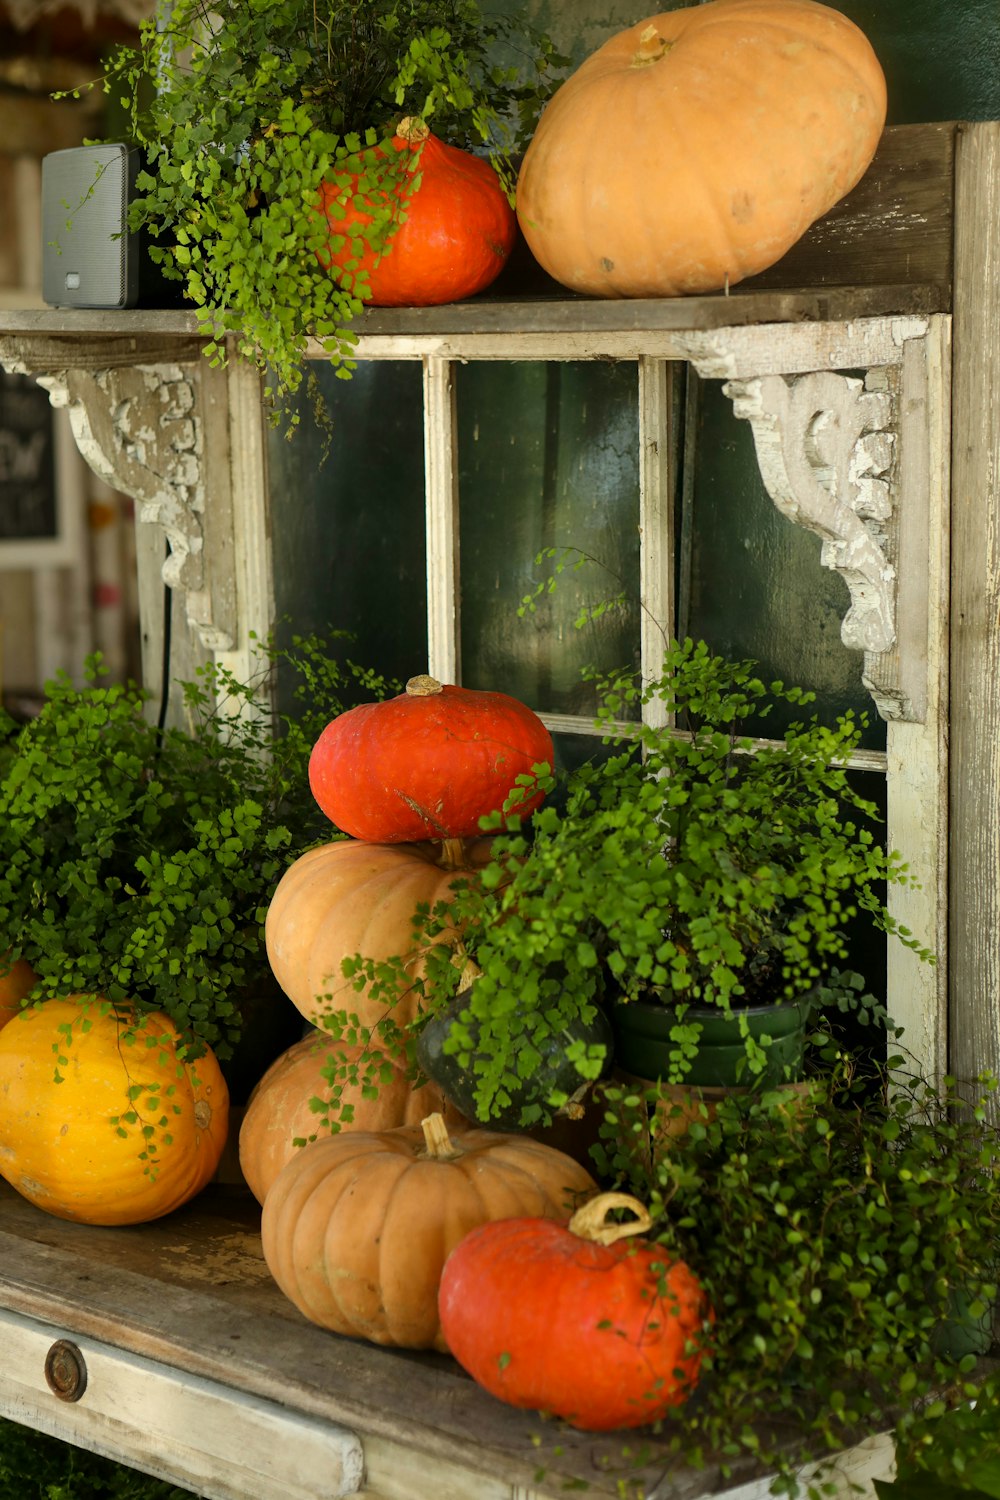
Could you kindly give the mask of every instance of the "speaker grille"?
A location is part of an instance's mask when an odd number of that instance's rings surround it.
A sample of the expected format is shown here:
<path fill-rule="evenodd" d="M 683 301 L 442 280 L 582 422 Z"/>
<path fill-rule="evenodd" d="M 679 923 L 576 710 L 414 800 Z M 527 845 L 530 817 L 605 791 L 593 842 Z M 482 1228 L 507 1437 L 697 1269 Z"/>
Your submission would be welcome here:
<path fill-rule="evenodd" d="M 42 236 L 43 298 L 49 305 L 88 308 L 117 308 L 135 305 L 137 298 L 137 268 L 136 237 L 127 230 L 127 213 L 135 167 L 132 154 L 124 144 L 75 147 L 47 154 L 42 161 Z"/>

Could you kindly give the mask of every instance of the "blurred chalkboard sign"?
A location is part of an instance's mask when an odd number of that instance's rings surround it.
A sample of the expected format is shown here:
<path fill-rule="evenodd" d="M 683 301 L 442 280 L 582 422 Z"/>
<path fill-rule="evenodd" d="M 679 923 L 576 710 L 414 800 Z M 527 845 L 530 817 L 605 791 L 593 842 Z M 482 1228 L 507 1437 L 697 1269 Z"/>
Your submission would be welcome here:
<path fill-rule="evenodd" d="M 60 432 L 47 391 L 27 376 L 0 370 L 0 568 L 55 566 L 72 561 L 73 549 L 67 531 L 65 508 L 60 490 Z"/>

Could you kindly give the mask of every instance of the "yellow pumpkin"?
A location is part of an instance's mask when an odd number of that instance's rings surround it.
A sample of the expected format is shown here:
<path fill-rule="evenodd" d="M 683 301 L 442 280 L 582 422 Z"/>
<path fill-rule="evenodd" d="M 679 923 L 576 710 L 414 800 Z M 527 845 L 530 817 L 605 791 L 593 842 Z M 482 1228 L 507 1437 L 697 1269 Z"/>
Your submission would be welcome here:
<path fill-rule="evenodd" d="M 342 971 L 342 961 L 359 953 L 375 961 L 408 957 L 408 973 L 416 975 L 421 957 L 414 949 L 413 919 L 420 903 L 432 908 L 451 897 L 456 880 L 468 878 L 489 859 L 489 841 L 480 839 L 462 847 L 466 865 L 441 864 L 442 845 L 428 842 L 383 845 L 347 839 L 313 848 L 293 863 L 280 880 L 266 913 L 265 938 L 268 960 L 280 987 L 308 1021 L 318 1023 L 324 1015 L 343 1009 L 356 1014 L 364 1026 L 373 1026 L 385 1014 L 385 1005 L 354 989 Z M 416 996 L 401 993 L 393 1015 L 400 1025 L 408 1023 L 416 1014 Z"/>
<path fill-rule="evenodd" d="M 262 1217 L 262 1241 L 266 1262 L 278 1286 L 309 1320 L 336 1332 L 400 1347 L 446 1349 L 438 1314 L 438 1289 L 445 1260 L 464 1235 L 482 1223 L 520 1215 L 566 1220 L 581 1198 L 591 1196 L 597 1187 L 587 1170 L 567 1156 L 525 1136 L 471 1129 L 450 1136 L 437 1114 L 417 1126 L 378 1132 L 344 1132 L 304 1146 L 279 1174 L 266 1197 Z"/>
<path fill-rule="evenodd" d="M 517 189 L 517 215 L 526 240 L 537 261 L 560 283 L 587 296 L 658 297 L 721 290 L 772 265 L 860 179 L 873 157 L 886 116 L 886 80 L 865 34 L 840 11 L 812 0 L 711 0 L 644 19 L 610 38 L 559 88 L 546 106 L 522 162 Z"/>
<path fill-rule="evenodd" d="M 0 1173 L 23 1197 L 57 1217 L 98 1225 L 122 1225 L 151 1221 L 179 1207 L 201 1190 L 214 1175 L 225 1143 L 228 1123 L 228 1090 L 214 1055 L 209 1049 L 194 1061 L 184 1060 L 176 1026 L 162 1013 L 138 1017 L 97 997 L 70 996 L 43 1000 L 0 1031 Z"/>
<path fill-rule="evenodd" d="M 329 1056 L 361 1066 L 365 1060 L 380 1061 L 382 1074 L 376 1099 L 365 1097 L 360 1086 L 344 1083 L 338 1105 L 350 1105 L 353 1112 L 350 1124 L 341 1124 L 341 1130 L 374 1131 L 419 1123 L 425 1116 L 438 1111 L 451 1127 L 468 1123 L 432 1082 L 415 1088 L 400 1064 L 373 1048 L 333 1040 L 315 1029 L 276 1058 L 250 1094 L 239 1135 L 239 1160 L 244 1179 L 261 1204 L 281 1169 L 302 1149 L 293 1142 L 330 1133 L 319 1115 L 309 1107 L 311 1099 L 330 1097 L 330 1084 L 323 1074 Z"/>

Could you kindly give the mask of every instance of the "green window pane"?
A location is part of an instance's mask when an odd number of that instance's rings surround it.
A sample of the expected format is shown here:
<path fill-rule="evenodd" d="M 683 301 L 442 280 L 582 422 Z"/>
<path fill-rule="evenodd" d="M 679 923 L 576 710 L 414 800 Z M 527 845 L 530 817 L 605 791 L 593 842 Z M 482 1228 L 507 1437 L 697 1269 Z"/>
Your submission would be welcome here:
<path fill-rule="evenodd" d="M 593 690 L 580 679 L 582 667 L 608 670 L 637 663 L 639 583 L 637 373 L 635 363 L 491 363 L 462 364 L 456 370 L 461 509 L 461 650 L 465 685 L 506 690 L 541 711 L 588 716 L 594 707 Z M 554 590 L 539 597 L 533 613 L 519 614 L 521 602 L 551 570 L 551 563 L 536 566 L 536 554 L 546 549 L 574 549 L 570 566 L 557 577 Z M 609 609 L 577 629 L 580 612 L 622 593 L 627 595 L 626 607 Z"/>
<path fill-rule="evenodd" d="M 323 441 L 306 395 L 300 400 L 301 428 L 289 441 L 278 431 L 270 432 L 267 455 L 271 498 L 276 611 L 282 634 L 344 631 L 357 638 L 349 653 L 359 662 L 402 680 L 427 668 L 422 386 L 419 362 L 361 363 L 350 380 L 339 379 L 327 364 L 312 366 L 334 424 L 329 457 L 322 459 Z"/>

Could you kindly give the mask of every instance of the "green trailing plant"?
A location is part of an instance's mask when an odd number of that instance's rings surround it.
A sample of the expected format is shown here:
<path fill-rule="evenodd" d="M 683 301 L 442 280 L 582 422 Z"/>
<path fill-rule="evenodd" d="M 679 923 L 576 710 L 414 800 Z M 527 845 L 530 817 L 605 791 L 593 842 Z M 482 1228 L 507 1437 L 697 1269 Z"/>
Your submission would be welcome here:
<path fill-rule="evenodd" d="M 147 1475 L 129 1467 L 8 1420 L 0 1419 L 0 1495 L 15 1500 L 197 1500 L 193 1492 Z"/>
<path fill-rule="evenodd" d="M 439 1011 L 458 992 L 467 958 L 477 973 L 444 1048 L 475 1076 L 478 1113 L 484 1121 L 500 1111 L 535 1072 L 552 1039 L 608 1001 L 651 999 L 671 1009 L 673 1054 L 669 1081 L 684 1081 L 702 1026 L 686 1012 L 697 1003 L 737 1016 L 751 1003 L 813 999 L 853 1011 L 866 1006 L 854 983 L 834 976 L 848 957 L 849 928 L 858 916 L 930 959 L 913 935 L 895 923 L 882 902 L 886 884 L 910 879 L 899 859 L 881 846 L 871 828 L 877 810 L 857 792 L 847 765 L 861 728 L 849 713 L 828 725 L 805 715 L 812 696 L 805 690 L 762 681 L 752 662 L 728 662 L 697 641 L 671 645 L 658 679 L 642 687 L 626 676 L 601 682 L 598 715 L 610 752 L 549 783 L 552 795 L 523 828 L 513 813 L 499 830 L 492 863 L 462 890 L 451 909 L 416 914 L 415 947 L 425 949 L 423 973 L 416 979 L 423 1015 Z M 413 1040 L 393 1025 L 391 995 L 400 982 L 399 964 L 374 965 L 361 954 L 350 966 L 356 985 L 387 997 L 382 1041 L 413 1051 Z M 780 739 L 756 747 L 743 728 L 781 704 L 804 712 Z M 606 1064 L 605 1047 L 575 1039 L 567 1047 L 581 1080 L 596 1079 Z M 526 1107 L 523 1124 L 538 1123 L 567 1098 L 554 1096 Z M 763 1050 L 746 1036 L 747 1082 L 763 1069 Z M 359 1031 L 348 1015 L 329 1018 L 334 1035 Z M 462 932 L 458 951 L 448 921 Z"/>
<path fill-rule="evenodd" d="M 828 1048 L 821 1067 L 795 1095 L 783 1090 L 727 1098 L 684 1123 L 678 1138 L 662 1129 L 677 1109 L 656 1085 L 641 1091 L 609 1086 L 598 1160 L 601 1173 L 650 1205 L 657 1242 L 692 1266 L 705 1286 L 715 1315 L 711 1353 L 697 1398 L 664 1421 L 659 1437 L 683 1457 L 751 1455 L 778 1476 L 772 1492 L 821 1494 L 822 1475 L 797 1487 L 797 1468 L 852 1445 L 862 1434 L 895 1429 L 903 1474 L 919 1466 L 942 1483 L 959 1481 L 997 1409 L 996 1378 L 979 1364 L 996 1290 L 997 1235 L 1000 1230 L 1000 1135 L 988 1119 L 995 1079 L 980 1079 L 981 1100 L 971 1110 L 950 1078 L 937 1090 L 904 1075 L 904 1056 L 891 1057 L 877 1098 L 854 1078 L 851 1059 Z M 951 1493 L 944 1489 L 910 1494 L 902 1487 L 899 1500 Z M 984 1476 L 997 1443 L 980 1448 Z"/>
<path fill-rule="evenodd" d="M 419 116 L 450 144 L 489 153 L 509 191 L 513 186 L 512 154 L 523 149 L 545 100 L 558 83 L 563 60 L 521 14 L 484 17 L 477 0 L 231 0 L 220 7 L 203 0 L 172 0 L 141 25 L 138 48 L 120 48 L 110 59 L 103 87 L 122 101 L 135 144 L 147 158 L 131 213 L 131 226 L 149 235 L 152 257 L 193 306 L 212 361 L 223 362 L 230 345 L 267 374 L 267 398 L 279 404 L 299 389 L 307 340 L 314 338 L 342 376 L 350 375 L 355 336 L 349 325 L 362 309 L 367 279 L 353 271 L 338 282 L 318 261 L 331 232 L 320 208 L 320 183 L 331 178 L 355 180 L 353 196 L 372 220 L 352 248 L 360 255 L 365 242 L 391 253 L 391 234 L 399 219 L 399 195 L 418 185 L 390 141 L 401 116 Z"/>
<path fill-rule="evenodd" d="M 274 1011 L 276 990 L 265 957 L 263 920 L 270 894 L 289 861 L 330 828 L 315 807 L 307 782 L 307 760 L 316 734 L 353 691 L 377 695 L 386 686 L 370 672 L 328 654 L 323 642 L 298 638 L 288 650 L 261 644 L 259 677 L 245 685 L 223 668 L 210 665 L 181 687 L 189 728 L 161 728 L 149 717 L 148 695 L 132 684 L 104 684 L 100 657 L 89 659 L 85 684 L 78 688 L 64 675 L 49 683 L 39 715 L 20 727 L 5 717 L 0 734 L 0 951 L 26 958 L 39 977 L 36 995 L 101 994 L 114 1004 L 131 1001 L 140 1014 L 162 1010 L 172 1019 L 191 1049 L 209 1044 L 223 1063 L 232 1058 L 249 1016 Z M 295 675 L 294 711 L 274 719 L 270 704 L 272 677 L 278 668 Z"/>
<path fill-rule="evenodd" d="M 893 1479 L 873 1481 L 878 1500 L 996 1500 L 1000 1495 L 1000 1380 L 995 1372 L 972 1382 L 956 1405 L 936 1398 L 905 1417 L 896 1433 L 896 1471 Z"/>

